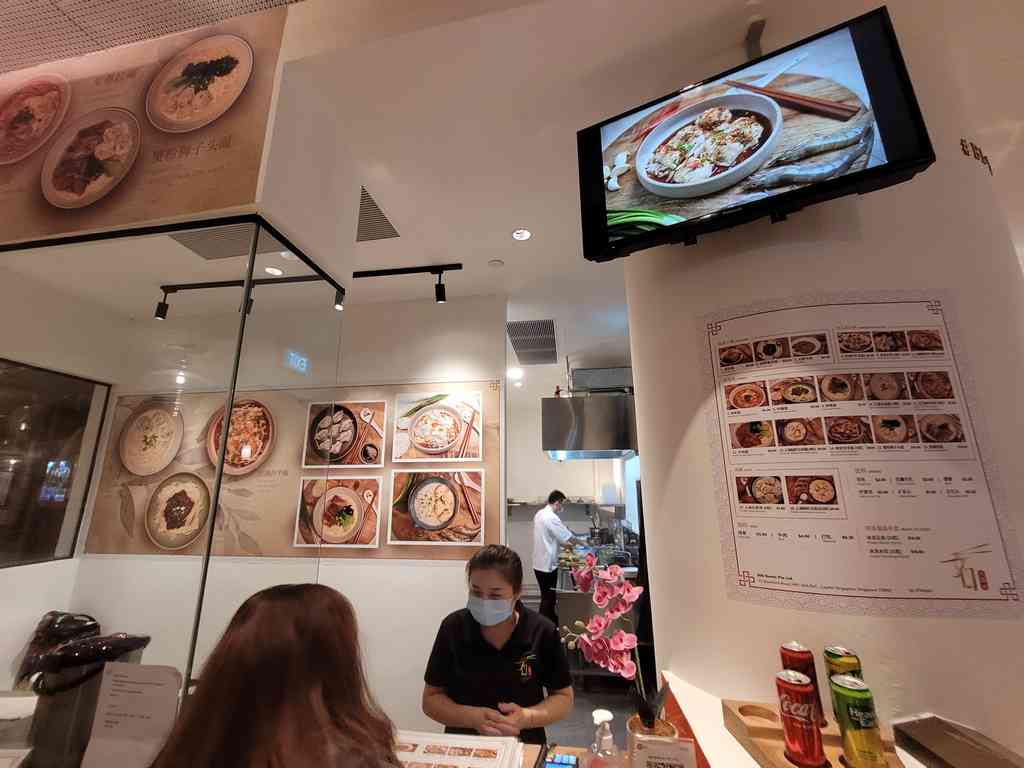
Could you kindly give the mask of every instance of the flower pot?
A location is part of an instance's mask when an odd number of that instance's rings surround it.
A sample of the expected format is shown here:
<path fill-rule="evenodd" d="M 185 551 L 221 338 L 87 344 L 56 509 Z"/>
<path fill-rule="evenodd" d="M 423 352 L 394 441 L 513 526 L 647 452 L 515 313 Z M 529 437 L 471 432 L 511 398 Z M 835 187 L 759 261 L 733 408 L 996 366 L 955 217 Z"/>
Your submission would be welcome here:
<path fill-rule="evenodd" d="M 656 720 L 653 728 L 648 728 L 644 726 L 638 714 L 634 714 L 627 720 L 627 749 L 630 765 L 634 764 L 637 740 L 646 737 L 669 738 L 678 738 L 679 734 L 677 728 L 671 723 L 660 718 Z"/>

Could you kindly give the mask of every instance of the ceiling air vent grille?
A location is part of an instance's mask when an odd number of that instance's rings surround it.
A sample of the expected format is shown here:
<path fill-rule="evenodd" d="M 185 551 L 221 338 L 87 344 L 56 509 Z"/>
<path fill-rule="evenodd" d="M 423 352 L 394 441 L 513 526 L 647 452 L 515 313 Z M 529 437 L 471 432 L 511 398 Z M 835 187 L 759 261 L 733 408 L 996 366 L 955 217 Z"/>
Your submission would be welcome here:
<path fill-rule="evenodd" d="M 361 187 L 357 229 L 356 242 L 362 242 L 400 237 L 397 231 L 365 187 Z"/>
<path fill-rule="evenodd" d="M 513 321 L 507 322 L 507 333 L 520 365 L 534 365 L 555 363 L 558 359 L 557 355 L 554 320 L 549 319 L 539 320 Z"/>
<path fill-rule="evenodd" d="M 255 224 L 236 224 L 182 232 L 169 235 L 170 237 L 202 258 L 209 261 L 239 257 L 248 257 L 251 247 L 251 242 Z M 261 229 L 257 249 L 258 254 L 286 251 L 284 246 L 265 230 Z"/>

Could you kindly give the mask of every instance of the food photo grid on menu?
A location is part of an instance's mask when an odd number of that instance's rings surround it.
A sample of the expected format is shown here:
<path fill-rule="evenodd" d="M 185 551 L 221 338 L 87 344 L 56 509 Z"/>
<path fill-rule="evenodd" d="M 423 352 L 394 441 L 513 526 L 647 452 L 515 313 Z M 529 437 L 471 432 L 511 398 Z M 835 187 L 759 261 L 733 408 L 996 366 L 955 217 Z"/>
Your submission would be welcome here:
<path fill-rule="evenodd" d="M 393 438 L 393 461 L 398 462 L 464 462 L 481 460 L 483 449 L 483 427 L 482 392 L 430 392 L 399 395 L 396 402 L 396 415 Z"/>
<path fill-rule="evenodd" d="M 839 486 L 836 472 L 796 473 L 777 471 L 760 475 L 739 475 L 735 476 L 736 501 L 743 506 L 755 505 L 775 507 L 784 505 L 813 507 L 818 506 L 836 507 L 840 505 Z"/>
<path fill-rule="evenodd" d="M 483 543 L 485 514 L 484 471 L 480 469 L 419 468 L 392 472 L 391 505 L 388 544 L 478 545 Z"/>
<path fill-rule="evenodd" d="M 378 546 L 383 476 L 349 477 L 308 476 L 301 477 L 293 543 L 294 547 L 373 548 Z"/>
<path fill-rule="evenodd" d="M 387 420 L 387 403 L 383 400 L 352 400 L 344 401 L 310 403 L 307 416 L 306 435 L 303 450 L 303 468 L 336 467 L 384 467 L 385 427 Z"/>

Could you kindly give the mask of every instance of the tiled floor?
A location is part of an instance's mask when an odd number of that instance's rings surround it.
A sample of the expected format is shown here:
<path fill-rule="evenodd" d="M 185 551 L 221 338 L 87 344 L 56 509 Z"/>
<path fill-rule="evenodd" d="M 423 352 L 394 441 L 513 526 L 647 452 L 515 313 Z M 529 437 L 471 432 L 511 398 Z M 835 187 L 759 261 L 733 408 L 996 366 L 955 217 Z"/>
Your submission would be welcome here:
<path fill-rule="evenodd" d="M 612 686 L 604 681 L 596 680 L 591 683 L 591 690 L 585 692 L 579 684 L 575 689 L 575 702 L 574 709 L 566 720 L 548 727 L 547 732 L 549 743 L 575 747 L 589 747 L 593 740 L 594 732 L 592 717 L 593 710 L 601 708 L 610 710 L 614 714 L 613 729 L 616 745 L 621 749 L 625 749 L 626 719 L 636 711 L 634 701 L 629 694 L 631 687 Z"/>

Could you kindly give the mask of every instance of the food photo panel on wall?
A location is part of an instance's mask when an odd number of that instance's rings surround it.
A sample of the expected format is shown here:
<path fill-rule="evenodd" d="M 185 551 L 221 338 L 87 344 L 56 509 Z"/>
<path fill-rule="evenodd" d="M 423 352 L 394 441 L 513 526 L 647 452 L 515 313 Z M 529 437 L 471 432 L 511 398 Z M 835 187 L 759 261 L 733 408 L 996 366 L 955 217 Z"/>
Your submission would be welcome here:
<path fill-rule="evenodd" d="M 337 402 L 314 402 L 309 404 L 302 462 L 304 468 L 318 468 L 327 466 L 384 467 L 385 430 L 387 411 L 386 400 L 355 400 Z"/>
<path fill-rule="evenodd" d="M 478 390 L 474 392 L 401 394 L 397 397 L 393 444 L 393 461 L 398 462 L 478 461 L 482 459 L 482 429 L 483 425 L 482 396 Z"/>
<path fill-rule="evenodd" d="M 381 476 L 345 477 L 302 476 L 300 485 L 293 543 L 293 547 L 372 548 L 378 547 L 380 512 L 382 505 L 381 491 L 384 483 Z"/>
<path fill-rule="evenodd" d="M 484 541 L 484 472 L 478 469 L 470 470 L 423 469 L 415 471 L 392 471 L 392 500 L 388 544 L 482 545 Z"/>

